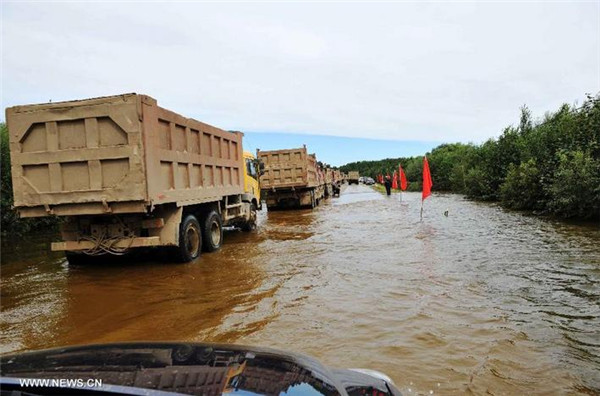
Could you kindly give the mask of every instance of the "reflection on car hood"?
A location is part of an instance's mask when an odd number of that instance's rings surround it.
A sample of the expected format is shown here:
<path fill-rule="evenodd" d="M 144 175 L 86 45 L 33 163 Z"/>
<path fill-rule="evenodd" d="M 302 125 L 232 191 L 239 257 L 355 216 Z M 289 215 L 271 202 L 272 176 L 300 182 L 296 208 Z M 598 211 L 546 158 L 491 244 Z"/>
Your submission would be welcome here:
<path fill-rule="evenodd" d="M 2 356 L 0 374 L 4 377 L 28 378 L 85 379 L 100 379 L 103 386 L 116 385 L 140 389 L 202 395 L 216 395 L 234 393 L 242 395 L 329 395 L 364 394 L 369 390 L 369 395 L 380 396 L 397 393 L 390 390 L 385 381 L 371 376 L 346 370 L 330 370 L 311 357 L 262 348 L 227 345 L 192 343 L 127 343 L 62 348 Z"/>

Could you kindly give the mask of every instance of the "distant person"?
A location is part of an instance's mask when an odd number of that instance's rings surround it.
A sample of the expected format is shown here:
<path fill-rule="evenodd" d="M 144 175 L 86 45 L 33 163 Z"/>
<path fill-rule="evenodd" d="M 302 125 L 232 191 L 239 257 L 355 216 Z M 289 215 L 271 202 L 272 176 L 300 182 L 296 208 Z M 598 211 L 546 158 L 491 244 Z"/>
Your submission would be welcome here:
<path fill-rule="evenodd" d="M 384 182 L 385 187 L 387 195 L 390 196 L 391 194 L 391 186 L 392 184 L 391 179 L 389 175 L 387 175 Z"/>

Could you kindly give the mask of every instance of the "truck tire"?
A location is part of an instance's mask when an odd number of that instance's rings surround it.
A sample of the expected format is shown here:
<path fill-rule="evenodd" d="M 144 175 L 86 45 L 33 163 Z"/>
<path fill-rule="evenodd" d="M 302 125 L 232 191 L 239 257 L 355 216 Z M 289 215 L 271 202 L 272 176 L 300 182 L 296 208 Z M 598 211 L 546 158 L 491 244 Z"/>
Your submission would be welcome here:
<path fill-rule="evenodd" d="M 202 232 L 203 244 L 205 251 L 212 252 L 220 248 L 222 244 L 223 234 L 222 220 L 220 215 L 216 210 L 211 210 L 207 212 L 203 218 L 202 225 Z"/>
<path fill-rule="evenodd" d="M 179 237 L 179 245 L 175 250 L 175 255 L 178 262 L 189 262 L 195 259 L 200 255 L 202 247 L 202 236 L 200 224 L 195 216 L 189 213 L 180 224 Z"/>
<path fill-rule="evenodd" d="M 246 232 L 254 231 L 257 227 L 257 209 L 254 203 L 251 204 L 250 213 L 250 219 L 242 225 L 241 229 Z"/>

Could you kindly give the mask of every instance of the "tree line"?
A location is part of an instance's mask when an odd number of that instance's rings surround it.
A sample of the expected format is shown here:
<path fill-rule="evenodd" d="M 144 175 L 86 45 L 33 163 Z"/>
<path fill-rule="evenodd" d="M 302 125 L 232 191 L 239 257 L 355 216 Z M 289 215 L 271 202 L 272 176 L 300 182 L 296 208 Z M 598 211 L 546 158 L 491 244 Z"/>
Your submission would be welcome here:
<path fill-rule="evenodd" d="M 556 112 L 546 113 L 542 119 L 534 121 L 528 107 L 522 107 L 518 124 L 506 127 L 500 136 L 478 145 L 458 143 L 442 144 L 427 154 L 434 184 L 433 190 L 461 193 L 472 199 L 488 201 L 498 201 L 507 208 L 532 211 L 541 214 L 550 214 L 565 218 L 600 219 L 600 95 L 588 96 L 581 106 L 562 105 Z M 392 158 L 376 161 L 362 161 L 350 163 L 340 167 L 343 172 L 354 170 L 359 171 L 361 175 L 373 177 L 381 173 L 392 173 L 401 163 L 409 182 L 409 190 L 418 191 L 421 187 L 423 156 Z"/>

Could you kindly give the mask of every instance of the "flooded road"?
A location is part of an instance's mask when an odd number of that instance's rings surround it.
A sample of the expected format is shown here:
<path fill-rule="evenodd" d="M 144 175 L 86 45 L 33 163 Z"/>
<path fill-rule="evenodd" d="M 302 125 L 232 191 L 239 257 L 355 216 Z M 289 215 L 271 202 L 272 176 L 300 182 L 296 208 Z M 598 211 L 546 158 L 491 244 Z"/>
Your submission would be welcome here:
<path fill-rule="evenodd" d="M 75 344 L 138 340 L 174 340 L 231 342 L 271 347 L 311 354 L 330 366 L 372 368 L 388 373 L 405 394 L 594 394 L 600 391 L 600 227 L 593 225 L 572 225 L 505 211 L 496 206 L 467 201 L 456 195 L 435 195 L 426 201 L 423 223 L 419 221 L 420 193 L 395 194 L 390 199 L 362 185 L 347 187 L 340 198 L 331 199 L 315 211 L 261 212 L 260 229 L 257 233 L 228 232 L 222 250 L 203 256 L 190 265 L 157 262 L 69 268 L 60 254 L 48 253 L 50 237 L 42 235 L 27 241 L 2 241 L 0 348 L 2 352 Z"/>

